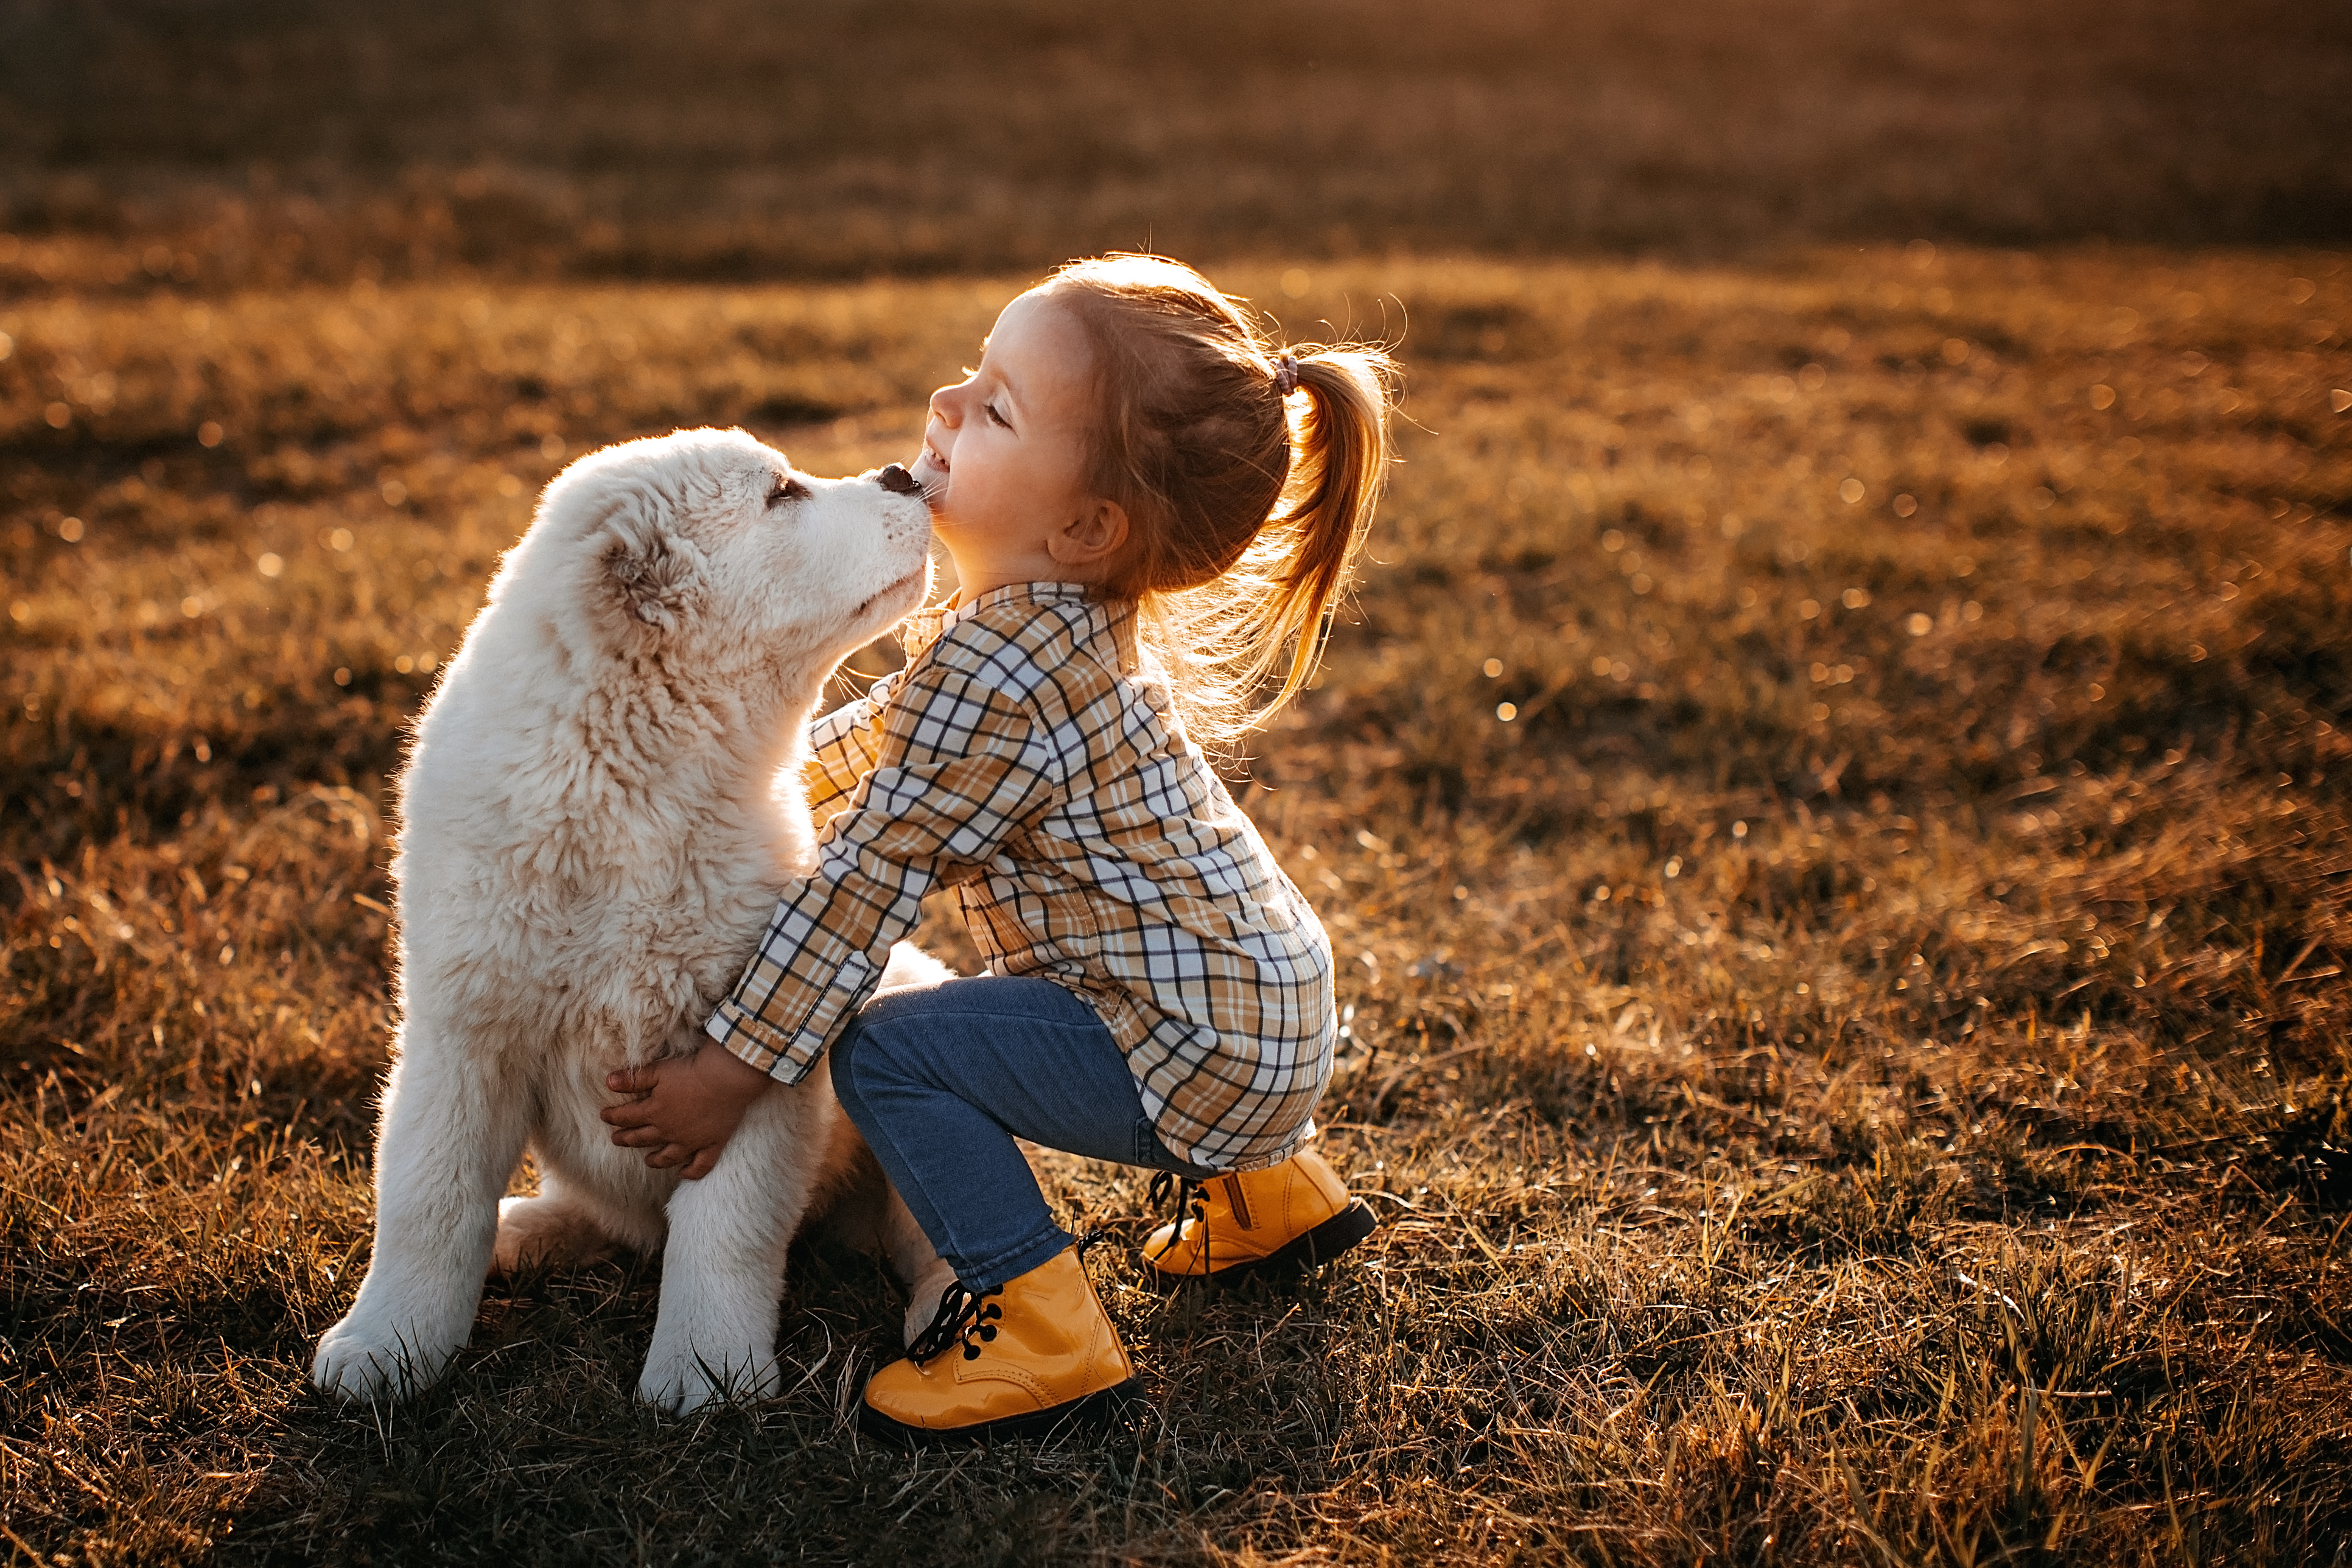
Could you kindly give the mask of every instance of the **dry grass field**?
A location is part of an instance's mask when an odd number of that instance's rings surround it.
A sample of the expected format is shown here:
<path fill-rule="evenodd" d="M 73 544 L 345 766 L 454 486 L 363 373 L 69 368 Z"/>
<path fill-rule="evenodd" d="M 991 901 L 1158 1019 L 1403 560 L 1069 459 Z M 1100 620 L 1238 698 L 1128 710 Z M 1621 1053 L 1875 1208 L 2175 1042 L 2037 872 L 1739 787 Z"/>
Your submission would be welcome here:
<path fill-rule="evenodd" d="M 2352 1563 L 2352 31 L 2329 6 L 2162 0 L 2123 18 L 2078 0 L 1286 4 L 905 5 L 701 0 L 654 30 L 617 0 L 382 8 L 345 0 L 0 0 L 0 1534 L 9 1563 Z M 372 1098 L 387 1044 L 387 786 L 413 717 L 548 477 L 595 444 L 691 423 L 742 424 L 823 473 L 906 457 L 927 391 L 969 361 L 995 309 L 1054 258 L 1148 239 L 1188 255 L 1297 334 L 1391 341 L 1408 368 L 1402 463 L 1318 687 L 1232 768 L 1236 789 L 1333 932 L 1349 1022 L 1326 1145 L 1387 1223 L 1350 1260 L 1292 1289 L 1159 1294 L 1117 1241 L 1092 1266 L 1150 1388 L 1140 1424 L 1108 1441 L 907 1458 L 861 1443 L 845 1417 L 897 1320 L 879 1265 L 818 1244 L 793 1259 L 782 1398 L 678 1424 L 633 1404 L 659 1262 L 551 1273 L 495 1289 L 449 1381 L 397 1411 L 332 1407 L 302 1377 L 367 1264 Z M 1126 1170 L 1040 1158 L 1073 1224 L 1141 1235 L 1145 1181 Z"/>
<path fill-rule="evenodd" d="M 1145 1425 L 1111 1443 L 909 1460 L 858 1444 L 842 1414 L 894 1321 L 877 1266 L 819 1249 L 795 1262 L 782 1399 L 682 1426 L 652 1419 L 626 1394 L 650 1323 L 655 1265 L 554 1276 L 492 1294 L 457 1374 L 411 1409 L 338 1411 L 303 1390 L 305 1357 L 366 1261 L 368 1100 L 385 1043 L 383 791 L 407 720 L 563 454 L 677 422 L 741 420 L 821 471 L 904 455 L 923 389 L 959 363 L 1018 279 L 772 289 L 361 286 L 257 296 L 26 299 L 0 310 L 7 653 L 0 777 L 6 840 L 1 1490 L 16 1550 L 95 1563 L 205 1558 L 1373 1562 L 2333 1562 L 2352 1522 L 2352 1362 L 2347 1301 L 2347 656 L 2352 268 L 2336 254 L 1951 253 L 1918 247 L 1816 252 L 1772 269 L 1443 261 L 1222 272 L 1302 331 L 1322 321 L 1402 334 L 1413 422 L 1357 610 L 1305 706 L 1255 745 L 1244 796 L 1323 910 L 1347 964 L 1353 1040 L 1327 1108 L 1332 1149 L 1390 1222 L 1359 1259 L 1289 1293 L 1155 1296 L 1118 1247 L 1095 1256 L 1153 1390 Z M 1053 1163 L 1073 1216 L 1116 1226 L 1142 1213 L 1134 1173 Z"/>
<path fill-rule="evenodd" d="M 370 0 L 6 0 L 0 4 L 0 289 L 275 287 L 356 276 L 726 279 L 1024 268 L 1108 247 L 1156 246 L 1180 255 L 1541 254 L 1592 246 L 1716 256 L 1803 237 L 1975 242 L 2342 243 L 2352 236 L 2352 26 L 2340 5 L 2294 0 L 1199 0 L 1180 6 L 953 0 L 694 0 L 649 15 L 636 0 L 494 0 L 386 6 Z"/>

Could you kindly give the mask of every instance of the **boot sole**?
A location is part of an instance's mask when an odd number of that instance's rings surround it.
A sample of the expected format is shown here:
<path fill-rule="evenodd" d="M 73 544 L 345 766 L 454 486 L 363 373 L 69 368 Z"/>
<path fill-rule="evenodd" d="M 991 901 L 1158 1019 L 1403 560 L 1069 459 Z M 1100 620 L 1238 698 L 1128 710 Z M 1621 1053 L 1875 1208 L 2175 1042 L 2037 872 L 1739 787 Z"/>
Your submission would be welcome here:
<path fill-rule="evenodd" d="M 1027 1438 L 1049 1439 L 1063 1435 L 1102 1432 L 1123 1423 L 1130 1407 L 1142 1396 L 1140 1379 L 1131 1377 L 1124 1382 L 1050 1408 L 955 1428 L 933 1429 L 903 1424 L 861 1403 L 858 1415 L 859 1431 L 878 1442 L 902 1448 L 980 1444 Z"/>
<path fill-rule="evenodd" d="M 1368 1204 L 1360 1199 L 1351 1199 L 1349 1207 L 1298 1237 L 1265 1258 L 1218 1268 L 1203 1275 L 1182 1274 L 1152 1269 L 1160 1279 L 1171 1283 L 1199 1281 L 1223 1284 L 1261 1278 L 1282 1278 L 1307 1272 L 1335 1258 L 1370 1237 L 1378 1227 L 1377 1218 Z"/>

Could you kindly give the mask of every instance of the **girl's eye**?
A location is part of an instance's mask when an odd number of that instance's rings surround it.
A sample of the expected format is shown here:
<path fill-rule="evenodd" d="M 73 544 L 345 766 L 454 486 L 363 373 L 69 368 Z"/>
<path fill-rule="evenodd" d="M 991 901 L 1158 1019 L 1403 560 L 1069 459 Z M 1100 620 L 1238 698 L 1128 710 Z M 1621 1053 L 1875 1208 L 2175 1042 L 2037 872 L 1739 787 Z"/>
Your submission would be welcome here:
<path fill-rule="evenodd" d="M 1010 425 L 993 403 L 983 404 L 984 411 L 996 425 L 1010 429 Z"/>
<path fill-rule="evenodd" d="M 772 508 L 791 500 L 807 500 L 813 493 L 803 482 L 796 477 L 780 476 L 767 500 L 768 506 Z"/>

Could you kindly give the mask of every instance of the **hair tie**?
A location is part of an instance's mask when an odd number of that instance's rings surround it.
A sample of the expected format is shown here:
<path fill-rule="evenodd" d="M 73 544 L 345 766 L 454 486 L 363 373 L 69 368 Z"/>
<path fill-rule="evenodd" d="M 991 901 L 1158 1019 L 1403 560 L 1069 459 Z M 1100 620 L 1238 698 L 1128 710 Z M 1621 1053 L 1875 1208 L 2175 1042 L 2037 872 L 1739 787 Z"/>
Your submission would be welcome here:
<path fill-rule="evenodd" d="M 1286 398 L 1297 389 L 1299 363 L 1295 354 L 1286 352 L 1277 360 L 1274 379 L 1280 395 Z"/>

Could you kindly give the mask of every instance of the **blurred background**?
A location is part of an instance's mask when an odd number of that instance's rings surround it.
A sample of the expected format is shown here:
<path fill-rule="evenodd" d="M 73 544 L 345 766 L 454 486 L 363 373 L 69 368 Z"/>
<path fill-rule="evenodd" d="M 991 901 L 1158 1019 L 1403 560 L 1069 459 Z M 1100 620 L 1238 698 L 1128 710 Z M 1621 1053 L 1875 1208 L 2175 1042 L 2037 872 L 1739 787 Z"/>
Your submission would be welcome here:
<path fill-rule="evenodd" d="M 62 283 L 250 287 L 373 272 L 730 279 L 1030 268 L 1104 247 L 1152 246 L 1190 256 L 1663 250 L 1689 256 L 1822 240 L 2306 242 L 2352 236 L 2352 21 L 2342 5 L 2284 0 L 1281 0 L 1104 7 L 1076 0 L 700 1 L 651 7 L 621 0 L 490 0 L 384 5 L 362 0 L 6 0 L 0 7 L 0 227 L 23 242 L 0 258 L 0 289 Z"/>

